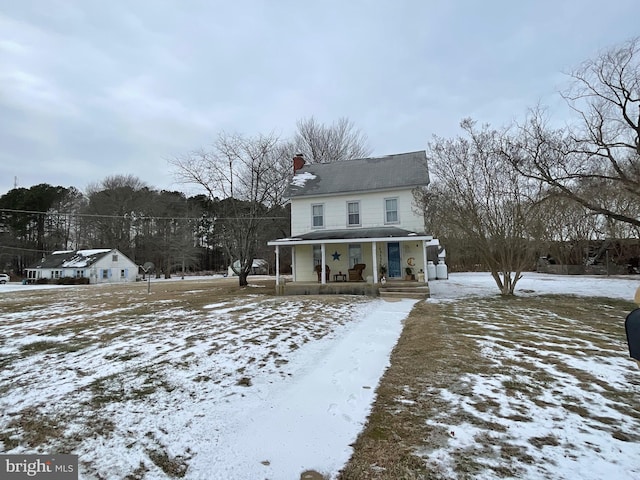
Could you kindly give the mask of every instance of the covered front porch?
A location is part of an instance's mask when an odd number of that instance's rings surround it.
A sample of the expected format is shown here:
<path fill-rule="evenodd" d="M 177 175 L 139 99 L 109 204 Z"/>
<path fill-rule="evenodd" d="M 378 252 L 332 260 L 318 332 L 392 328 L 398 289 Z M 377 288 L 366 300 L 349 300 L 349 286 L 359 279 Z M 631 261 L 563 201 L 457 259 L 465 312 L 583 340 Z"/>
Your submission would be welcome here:
<path fill-rule="evenodd" d="M 359 295 L 377 297 L 383 297 L 388 299 L 397 298 L 410 298 L 425 299 L 430 296 L 429 284 L 425 282 L 394 280 L 383 283 L 374 284 L 366 282 L 329 282 L 325 284 L 314 282 L 292 282 L 288 279 L 283 278 L 283 281 L 277 287 L 277 293 L 281 295 Z"/>
<path fill-rule="evenodd" d="M 385 228 L 337 230 L 330 231 L 320 230 L 297 236 L 270 241 L 268 244 L 275 247 L 276 267 L 276 287 L 280 293 L 293 293 L 299 290 L 309 291 L 316 290 L 320 293 L 348 293 L 370 295 L 377 295 L 377 289 L 381 283 L 403 280 L 409 280 L 426 284 L 427 263 L 429 260 L 428 247 L 440 245 L 438 240 L 429 235 L 420 234 L 394 227 Z M 286 289 L 281 286 L 285 283 L 280 275 L 280 258 L 281 248 L 291 248 L 292 269 L 292 280 L 287 283 Z M 304 288 L 303 284 L 308 284 L 309 288 Z"/>

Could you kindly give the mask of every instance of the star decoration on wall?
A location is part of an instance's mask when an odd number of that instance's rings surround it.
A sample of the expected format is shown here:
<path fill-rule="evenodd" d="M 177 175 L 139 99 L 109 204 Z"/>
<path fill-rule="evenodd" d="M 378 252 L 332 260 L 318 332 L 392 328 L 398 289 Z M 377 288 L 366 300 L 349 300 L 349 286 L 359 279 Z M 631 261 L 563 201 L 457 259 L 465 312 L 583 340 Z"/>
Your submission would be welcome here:
<path fill-rule="evenodd" d="M 340 259 L 341 254 L 336 251 L 332 254 L 332 256 L 334 261 L 339 261 Z"/>

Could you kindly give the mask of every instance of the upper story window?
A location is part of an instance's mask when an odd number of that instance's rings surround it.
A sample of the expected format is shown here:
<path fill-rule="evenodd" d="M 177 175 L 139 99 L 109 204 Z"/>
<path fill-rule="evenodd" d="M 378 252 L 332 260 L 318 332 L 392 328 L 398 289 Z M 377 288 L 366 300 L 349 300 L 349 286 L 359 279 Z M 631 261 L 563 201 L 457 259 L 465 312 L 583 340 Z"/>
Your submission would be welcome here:
<path fill-rule="evenodd" d="M 117 254 L 113 254 L 112 257 L 112 262 L 118 262 L 118 256 Z"/>
<path fill-rule="evenodd" d="M 313 204 L 312 207 L 312 228 L 324 228 L 324 204 Z"/>
<path fill-rule="evenodd" d="M 361 226 L 360 213 L 360 201 L 352 201 L 347 203 L 347 226 Z"/>
<path fill-rule="evenodd" d="M 385 206 L 385 223 L 388 224 L 399 223 L 398 206 L 398 198 L 389 198 L 384 200 Z"/>

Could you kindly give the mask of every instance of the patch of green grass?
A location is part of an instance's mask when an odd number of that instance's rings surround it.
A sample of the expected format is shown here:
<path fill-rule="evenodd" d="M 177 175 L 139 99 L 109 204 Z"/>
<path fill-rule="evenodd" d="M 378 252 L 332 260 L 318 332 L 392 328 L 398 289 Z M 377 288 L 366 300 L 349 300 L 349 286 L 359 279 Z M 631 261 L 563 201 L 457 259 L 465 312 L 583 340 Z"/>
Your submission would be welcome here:
<path fill-rule="evenodd" d="M 558 438 L 554 435 L 550 434 L 544 436 L 532 437 L 529 439 L 529 443 L 536 447 L 540 449 L 545 446 L 556 446 L 560 445 Z"/>
<path fill-rule="evenodd" d="M 163 472 L 171 478 L 183 478 L 187 472 L 188 466 L 185 458 L 177 456 L 172 458 L 163 450 L 157 449 L 147 451 L 147 453 L 152 462 L 158 466 Z"/>
<path fill-rule="evenodd" d="M 59 342 L 43 340 L 44 341 L 38 341 L 28 344 L 23 345 L 20 347 L 20 351 L 27 355 L 38 353 L 49 350 L 54 350 L 58 348 Z"/>
<path fill-rule="evenodd" d="M 3 451 L 9 451 L 15 448 L 20 444 L 20 439 L 19 441 L 18 435 L 14 429 L 4 431 L 0 431 L 0 443 L 3 447 Z"/>
<path fill-rule="evenodd" d="M 528 393 L 532 391 L 533 389 L 530 383 L 518 380 L 509 379 L 502 381 L 502 386 L 508 391 L 512 391 Z"/>
<path fill-rule="evenodd" d="M 145 476 L 146 472 L 150 471 L 149 470 L 144 464 L 143 462 L 140 462 L 139 466 L 131 473 L 127 475 L 124 479 L 125 480 L 143 480 Z"/>
<path fill-rule="evenodd" d="M 71 353 L 79 351 L 85 348 L 87 344 L 83 342 L 77 341 L 66 343 L 53 341 L 43 340 L 20 346 L 20 351 L 24 357 L 45 352 L 50 352 Z"/>
<path fill-rule="evenodd" d="M 250 387 L 252 384 L 251 378 L 244 376 L 240 378 L 239 378 L 237 382 L 237 385 L 241 386 Z"/>
<path fill-rule="evenodd" d="M 99 408 L 106 404 L 121 402 L 125 400 L 125 395 L 124 386 L 121 380 L 114 374 L 109 376 L 96 379 L 89 384 L 89 388 L 92 394 L 91 402 L 92 408 Z"/>
<path fill-rule="evenodd" d="M 64 425 L 62 425 L 60 419 L 46 414 L 41 413 L 37 408 L 28 408 L 19 412 L 7 425 L 7 431 L 4 435 L 11 443 L 15 444 L 15 437 L 19 438 L 19 444 L 23 444 L 31 448 L 40 447 L 47 444 L 53 440 L 60 440 L 64 435 Z"/>

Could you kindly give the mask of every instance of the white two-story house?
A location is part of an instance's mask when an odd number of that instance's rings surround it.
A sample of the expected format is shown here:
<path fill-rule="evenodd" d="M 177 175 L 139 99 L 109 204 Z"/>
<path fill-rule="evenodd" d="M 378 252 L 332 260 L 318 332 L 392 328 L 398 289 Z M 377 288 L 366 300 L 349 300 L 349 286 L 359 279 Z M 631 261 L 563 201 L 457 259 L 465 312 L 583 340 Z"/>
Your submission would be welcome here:
<path fill-rule="evenodd" d="M 427 270 L 427 245 L 438 245 L 438 241 L 425 232 L 424 217 L 414 202 L 413 189 L 429 185 L 429 175 L 425 151 L 420 151 L 381 157 L 350 160 L 327 164 L 306 164 L 300 156 L 293 158 L 294 174 L 289 190 L 291 209 L 291 237 L 268 242 L 276 250 L 276 272 L 279 272 L 280 247 L 292 248 L 292 273 L 294 282 L 321 282 L 359 281 L 378 284 L 384 276 L 387 281 L 405 278 L 409 272 L 422 281 Z M 279 275 L 275 281 L 280 284 Z"/>

